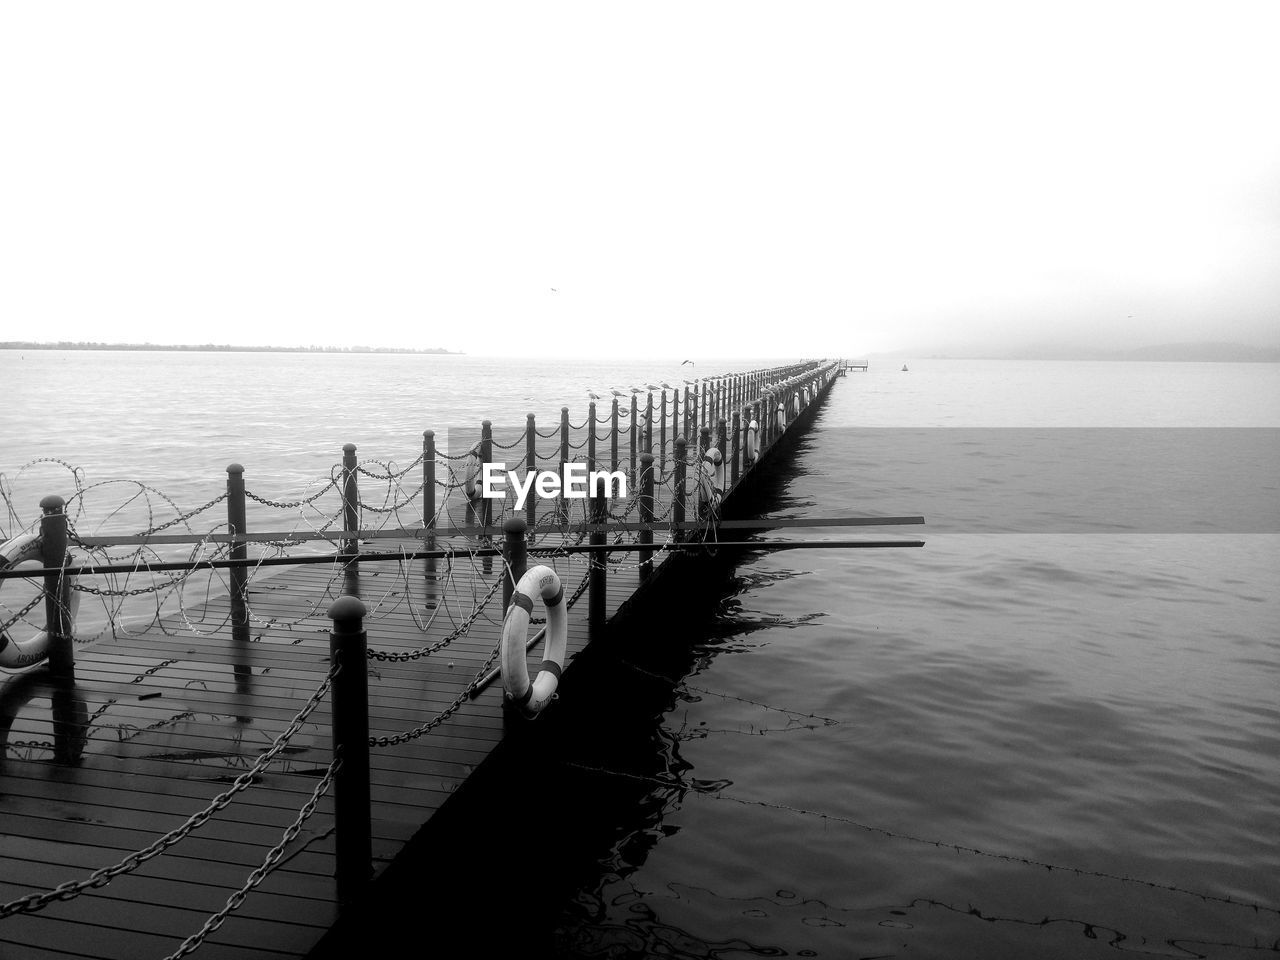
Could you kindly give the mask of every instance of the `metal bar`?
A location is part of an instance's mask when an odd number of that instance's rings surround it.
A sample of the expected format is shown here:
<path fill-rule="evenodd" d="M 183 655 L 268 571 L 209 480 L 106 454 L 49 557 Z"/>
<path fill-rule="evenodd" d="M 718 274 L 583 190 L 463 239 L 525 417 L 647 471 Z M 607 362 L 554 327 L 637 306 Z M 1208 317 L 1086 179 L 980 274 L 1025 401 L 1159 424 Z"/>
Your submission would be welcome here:
<path fill-rule="evenodd" d="M 336 542 L 343 538 L 358 537 L 362 540 L 395 539 L 423 539 L 431 532 L 437 537 L 486 535 L 497 536 L 499 529 L 470 526 L 435 528 L 402 528 L 370 530 L 334 531 L 328 534 L 300 533 L 287 531 L 265 532 L 241 536 L 233 534 L 125 536 L 76 536 L 75 543 L 87 546 L 111 546 L 137 544 L 247 543 L 289 541 L 300 543 L 314 541 Z M 786 527 L 855 526 L 921 524 L 925 523 L 923 516 L 887 516 L 882 517 L 824 518 L 779 518 L 752 520 L 723 520 L 717 525 L 723 529 L 768 529 Z M 645 525 L 637 521 L 624 521 L 608 525 L 608 529 L 616 532 L 646 529 Z M 671 523 L 659 523 L 652 529 L 667 529 Z M 689 523 L 687 529 L 694 529 L 702 524 Z M 573 531 L 580 530 L 581 526 L 573 526 Z"/>
<path fill-rule="evenodd" d="M 161 562 L 135 565 L 119 564 L 58 568 L 0 569 L 0 580 L 49 576 L 62 572 L 68 577 L 113 573 L 173 572 L 191 570 L 231 569 L 236 567 L 277 566 L 346 563 L 382 562 L 453 558 L 463 556 L 488 557 L 501 556 L 501 548 L 483 547 L 470 550 L 445 549 L 363 554 L 356 558 L 335 554 L 299 557 L 250 558 L 242 561 L 215 560 Z M 616 543 L 530 547 L 529 556 L 562 556 L 597 551 L 626 553 L 650 548 L 657 552 L 706 548 L 782 549 L 829 548 L 922 547 L 924 540 L 883 541 L 689 541 L 685 540 L 647 546 L 639 543 Z M 687 525 L 690 530 L 700 525 Z"/>

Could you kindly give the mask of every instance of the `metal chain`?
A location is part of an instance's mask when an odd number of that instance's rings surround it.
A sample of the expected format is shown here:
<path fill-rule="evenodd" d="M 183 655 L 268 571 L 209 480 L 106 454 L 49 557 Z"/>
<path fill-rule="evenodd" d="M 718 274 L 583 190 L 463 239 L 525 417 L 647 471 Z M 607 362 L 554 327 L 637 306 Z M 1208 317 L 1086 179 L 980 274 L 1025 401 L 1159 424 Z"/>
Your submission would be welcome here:
<path fill-rule="evenodd" d="M 413 651 L 398 652 L 368 649 L 367 657 L 373 660 L 397 662 L 407 662 L 428 656 L 447 646 L 459 637 L 466 635 L 473 623 L 480 617 L 488 603 L 503 581 L 499 578 L 465 620 L 450 634 L 441 640 Z"/>
<path fill-rule="evenodd" d="M 356 467 L 357 472 L 376 480 L 385 481 L 395 481 L 406 475 L 423 461 L 424 457 L 420 455 L 400 472 L 393 471 L 389 462 L 374 460 L 367 461 L 383 467 L 388 471 L 384 474 L 377 474 L 361 464 Z"/>
<path fill-rule="evenodd" d="M 492 446 L 501 449 L 511 449 L 515 447 L 526 440 L 527 436 L 527 429 L 522 432 L 518 438 L 509 444 L 503 444 L 491 438 L 491 442 Z"/>
<path fill-rule="evenodd" d="M 433 718 L 420 726 L 393 736 L 369 737 L 369 746 L 384 747 L 398 745 L 418 738 L 431 731 L 452 716 L 469 698 L 470 692 L 479 680 L 489 671 L 501 652 L 501 644 L 499 643 L 481 666 L 472 682 L 466 685 L 455 699 L 443 710 Z"/>
<path fill-rule="evenodd" d="M 42 589 L 31 601 L 7 621 L 0 625 L 0 634 L 6 633 L 13 626 L 23 619 L 32 609 L 44 599 L 44 592 Z"/>
<path fill-rule="evenodd" d="M 117 876 L 130 872 L 179 842 L 229 804 L 237 794 L 251 786 L 301 728 L 329 690 L 336 671 L 331 669 L 304 706 L 285 729 L 249 769 L 236 778 L 231 787 L 216 796 L 206 807 L 189 817 L 183 824 L 113 865 L 99 869 L 82 880 L 66 882 L 45 893 L 32 893 L 0 905 L 0 919 L 19 913 L 35 912 L 57 900 L 71 900 L 90 889 L 103 887 Z"/>
<path fill-rule="evenodd" d="M 366 503 L 362 500 L 358 501 L 358 504 L 361 509 L 374 513 L 392 513 L 404 508 L 412 503 L 425 488 L 425 483 L 421 483 L 403 500 L 388 506 L 379 507 Z"/>
<path fill-rule="evenodd" d="M 311 497 L 295 501 L 276 501 L 258 495 L 246 489 L 245 496 L 249 499 L 269 507 L 280 509 L 296 509 L 311 504 L 322 496 L 332 487 L 338 486 L 338 481 L 331 476 L 325 486 Z"/>
<path fill-rule="evenodd" d="M 192 952 L 204 943 L 207 937 L 218 929 L 232 912 L 239 908 L 248 896 L 278 865 L 287 846 L 297 838 L 303 826 L 314 813 L 320 800 L 328 791 L 341 764 L 340 758 L 335 757 L 292 823 L 285 829 L 280 840 L 266 855 L 262 863 L 251 873 L 242 887 L 229 896 L 223 908 L 209 917 L 198 932 L 190 936 L 172 953 L 164 960 L 176 960 Z"/>

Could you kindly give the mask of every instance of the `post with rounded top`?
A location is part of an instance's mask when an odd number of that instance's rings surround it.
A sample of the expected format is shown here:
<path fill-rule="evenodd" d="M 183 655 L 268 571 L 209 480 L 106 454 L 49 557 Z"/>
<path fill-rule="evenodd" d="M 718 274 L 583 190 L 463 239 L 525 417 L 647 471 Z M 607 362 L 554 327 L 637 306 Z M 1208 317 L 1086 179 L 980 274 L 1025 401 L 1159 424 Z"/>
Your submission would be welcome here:
<path fill-rule="evenodd" d="M 343 447 L 342 472 L 342 492 L 344 516 L 344 529 L 349 533 L 343 542 L 342 551 L 343 557 L 354 558 L 359 554 L 359 539 L 355 531 L 359 530 L 360 523 L 357 472 L 356 444 L 346 443 Z"/>
<path fill-rule="evenodd" d="M 607 557 L 604 551 L 594 550 L 589 553 L 588 618 L 589 636 L 593 639 L 600 635 L 605 624 L 607 596 Z M 590 533 L 590 544 L 597 547 L 606 545 L 607 536 L 603 528 L 608 514 L 604 492 L 605 481 L 595 484 L 591 492 L 591 523 L 599 528 Z"/>
<path fill-rule="evenodd" d="M 661 389 L 658 421 L 659 431 L 659 438 L 656 458 L 659 464 L 659 470 L 662 471 L 665 460 L 666 429 L 667 401 L 666 388 Z M 652 444 L 650 448 L 652 453 Z"/>
<path fill-rule="evenodd" d="M 732 423 L 730 463 L 730 486 L 736 486 L 739 479 L 741 453 L 743 449 L 742 440 L 741 413 L 735 409 L 732 415 Z"/>
<path fill-rule="evenodd" d="M 611 471 L 617 471 L 619 467 L 618 446 L 619 422 L 619 407 L 617 397 L 612 399 L 611 414 L 611 430 L 610 434 L 611 448 Z"/>
<path fill-rule="evenodd" d="M 721 454 L 721 463 L 727 463 L 728 456 L 727 433 L 727 424 L 725 418 L 722 417 L 717 420 L 715 445 Z"/>
<path fill-rule="evenodd" d="M 690 385 L 686 384 L 684 391 L 682 429 L 673 428 L 673 434 L 686 436 L 692 431 L 691 414 L 691 390 Z"/>
<path fill-rule="evenodd" d="M 366 889 L 372 873 L 371 820 L 370 814 L 367 637 L 362 624 L 367 608 L 358 598 L 343 595 L 329 606 L 328 615 L 333 623 L 330 639 L 331 668 L 334 672 L 331 689 L 333 750 L 340 764 L 334 778 L 336 876 L 339 905 L 346 908 L 358 901 Z"/>
<path fill-rule="evenodd" d="M 686 483 L 686 470 L 687 442 L 683 436 L 678 436 L 675 440 L 675 460 L 673 484 L 673 496 L 672 517 L 674 526 L 673 537 L 673 542 L 681 542 L 684 538 L 684 531 L 680 528 L 685 519 Z"/>
<path fill-rule="evenodd" d="M 640 466 L 639 473 L 640 487 L 639 510 L 640 519 L 643 524 L 650 525 L 654 522 L 654 486 L 653 455 L 648 452 L 640 454 L 639 461 Z M 639 575 L 642 582 L 648 579 L 652 574 L 652 549 L 641 549 L 639 553 Z M 653 530 L 651 526 L 640 530 L 638 540 L 641 545 L 648 548 L 653 542 Z"/>
<path fill-rule="evenodd" d="M 704 426 L 699 430 L 698 451 L 699 459 L 706 454 L 710 447 L 711 443 L 711 430 L 709 426 Z"/>
<path fill-rule="evenodd" d="M 229 534 L 240 538 L 247 533 L 244 468 L 240 463 L 231 463 L 226 467 L 227 517 Z M 247 604 L 248 582 L 248 567 L 231 567 L 230 572 L 230 594 L 232 637 L 237 641 L 248 642 L 249 636 Z M 229 558 L 234 561 L 243 561 L 247 559 L 247 545 L 244 541 L 232 542 Z"/>
<path fill-rule="evenodd" d="M 48 495 L 39 502 L 42 513 L 40 524 L 41 536 L 42 564 L 47 569 L 57 569 L 56 573 L 45 574 L 45 606 L 49 672 L 55 680 L 74 681 L 74 655 L 72 638 L 70 578 L 63 574 L 69 559 L 67 554 L 68 530 L 64 499 L 58 495 Z"/>
<path fill-rule="evenodd" d="M 493 458 L 492 424 L 488 419 L 482 422 L 480 460 L 482 475 L 485 465 L 491 463 Z M 488 498 L 480 498 L 480 515 L 478 519 L 480 526 L 488 528 L 492 523 L 493 509 L 493 501 Z M 488 539 L 488 534 L 481 534 L 484 539 Z"/>
<path fill-rule="evenodd" d="M 537 473 L 536 430 L 536 421 L 534 413 L 530 412 L 527 416 L 526 425 L 526 475 Z M 526 499 L 526 521 L 530 530 L 534 529 L 536 520 L 535 505 L 537 498 L 533 490 Z"/>
<path fill-rule="evenodd" d="M 526 535 L 528 526 L 523 518 L 514 516 L 504 521 L 503 528 L 505 536 L 503 549 L 504 567 L 503 576 L 502 605 L 503 617 L 510 603 L 514 589 L 527 569 L 527 550 Z"/>
<path fill-rule="evenodd" d="M 589 403 L 588 410 L 587 426 L 588 430 L 587 443 L 587 447 L 588 471 L 595 469 L 596 457 L 596 403 L 593 401 Z"/>
<path fill-rule="evenodd" d="M 568 406 L 563 406 L 561 411 L 560 440 L 560 474 L 563 479 L 566 465 L 569 459 L 569 433 L 570 429 L 569 410 Z M 567 522 L 568 516 L 564 492 L 562 488 L 557 503 L 558 515 L 563 522 Z"/>
<path fill-rule="evenodd" d="M 424 528 L 424 548 L 432 551 L 435 546 L 435 508 L 436 464 L 435 436 L 433 430 L 425 430 L 423 434 L 423 506 Z M 433 557 L 425 560 L 425 571 L 429 579 L 434 579 L 437 565 Z"/>
<path fill-rule="evenodd" d="M 638 414 L 638 402 L 637 395 L 633 393 L 631 399 L 630 412 L 629 449 L 628 474 L 634 482 L 638 480 L 637 466 L 639 421 Z"/>

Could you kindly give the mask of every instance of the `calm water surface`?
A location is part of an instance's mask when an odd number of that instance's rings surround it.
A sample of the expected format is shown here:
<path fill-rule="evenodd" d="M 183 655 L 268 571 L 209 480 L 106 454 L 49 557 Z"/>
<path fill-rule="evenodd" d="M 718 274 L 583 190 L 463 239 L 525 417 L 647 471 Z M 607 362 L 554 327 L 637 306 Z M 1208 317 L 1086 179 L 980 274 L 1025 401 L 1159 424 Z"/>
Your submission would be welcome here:
<path fill-rule="evenodd" d="M 593 756 L 585 781 L 631 790 L 585 872 L 549 922 L 557 951 L 565 957 L 1089 957 L 1123 953 L 1175 957 L 1274 956 L 1280 936 L 1280 714 L 1274 693 L 1280 684 L 1280 535 L 1194 534 L 1176 529 L 1104 534 L 970 532 L 938 521 L 942 532 L 902 528 L 929 541 L 923 550 L 763 553 L 746 558 L 689 629 L 691 671 L 653 707 L 647 746 Z M 227 461 L 244 461 L 251 486 L 280 497 L 298 496 L 308 479 L 326 476 L 343 442 L 357 442 L 362 456 L 411 462 L 425 427 L 490 418 L 519 425 L 530 408 L 550 426 L 563 402 L 582 409 L 586 391 L 687 375 L 677 364 L 522 365 L 482 358 L 377 356 L 1 353 L 6 379 L 19 403 L 0 410 L 7 478 L 21 512 L 66 476 L 55 464 L 18 471 L 32 457 L 55 456 L 84 467 L 89 481 L 137 477 L 191 507 L 219 493 Z M 908 360 L 909 374 L 886 362 L 837 383 L 773 507 L 777 516 L 931 512 L 923 486 L 890 482 L 914 465 L 880 462 L 871 480 L 852 427 L 1280 427 L 1280 368 L 1275 365 L 1031 363 Z M 92 518 L 115 528 L 111 493 L 104 490 Z M 699 361 L 704 374 L 752 367 Z M 972 495 L 999 501 L 1000 483 Z M 572 820 L 555 825 L 571 847 Z M 1161 498 L 1160 476 L 1146 492 Z"/>

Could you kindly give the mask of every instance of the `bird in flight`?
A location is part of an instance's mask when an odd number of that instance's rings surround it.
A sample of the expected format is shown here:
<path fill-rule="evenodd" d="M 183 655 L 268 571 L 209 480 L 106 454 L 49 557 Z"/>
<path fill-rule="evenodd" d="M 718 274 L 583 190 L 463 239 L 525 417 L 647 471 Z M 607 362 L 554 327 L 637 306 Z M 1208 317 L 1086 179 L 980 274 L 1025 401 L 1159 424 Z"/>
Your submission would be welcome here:
<path fill-rule="evenodd" d="M 693 365 L 697 365 L 691 360 L 685 360 L 681 362 L 681 365 L 687 365 L 685 364 Z"/>

